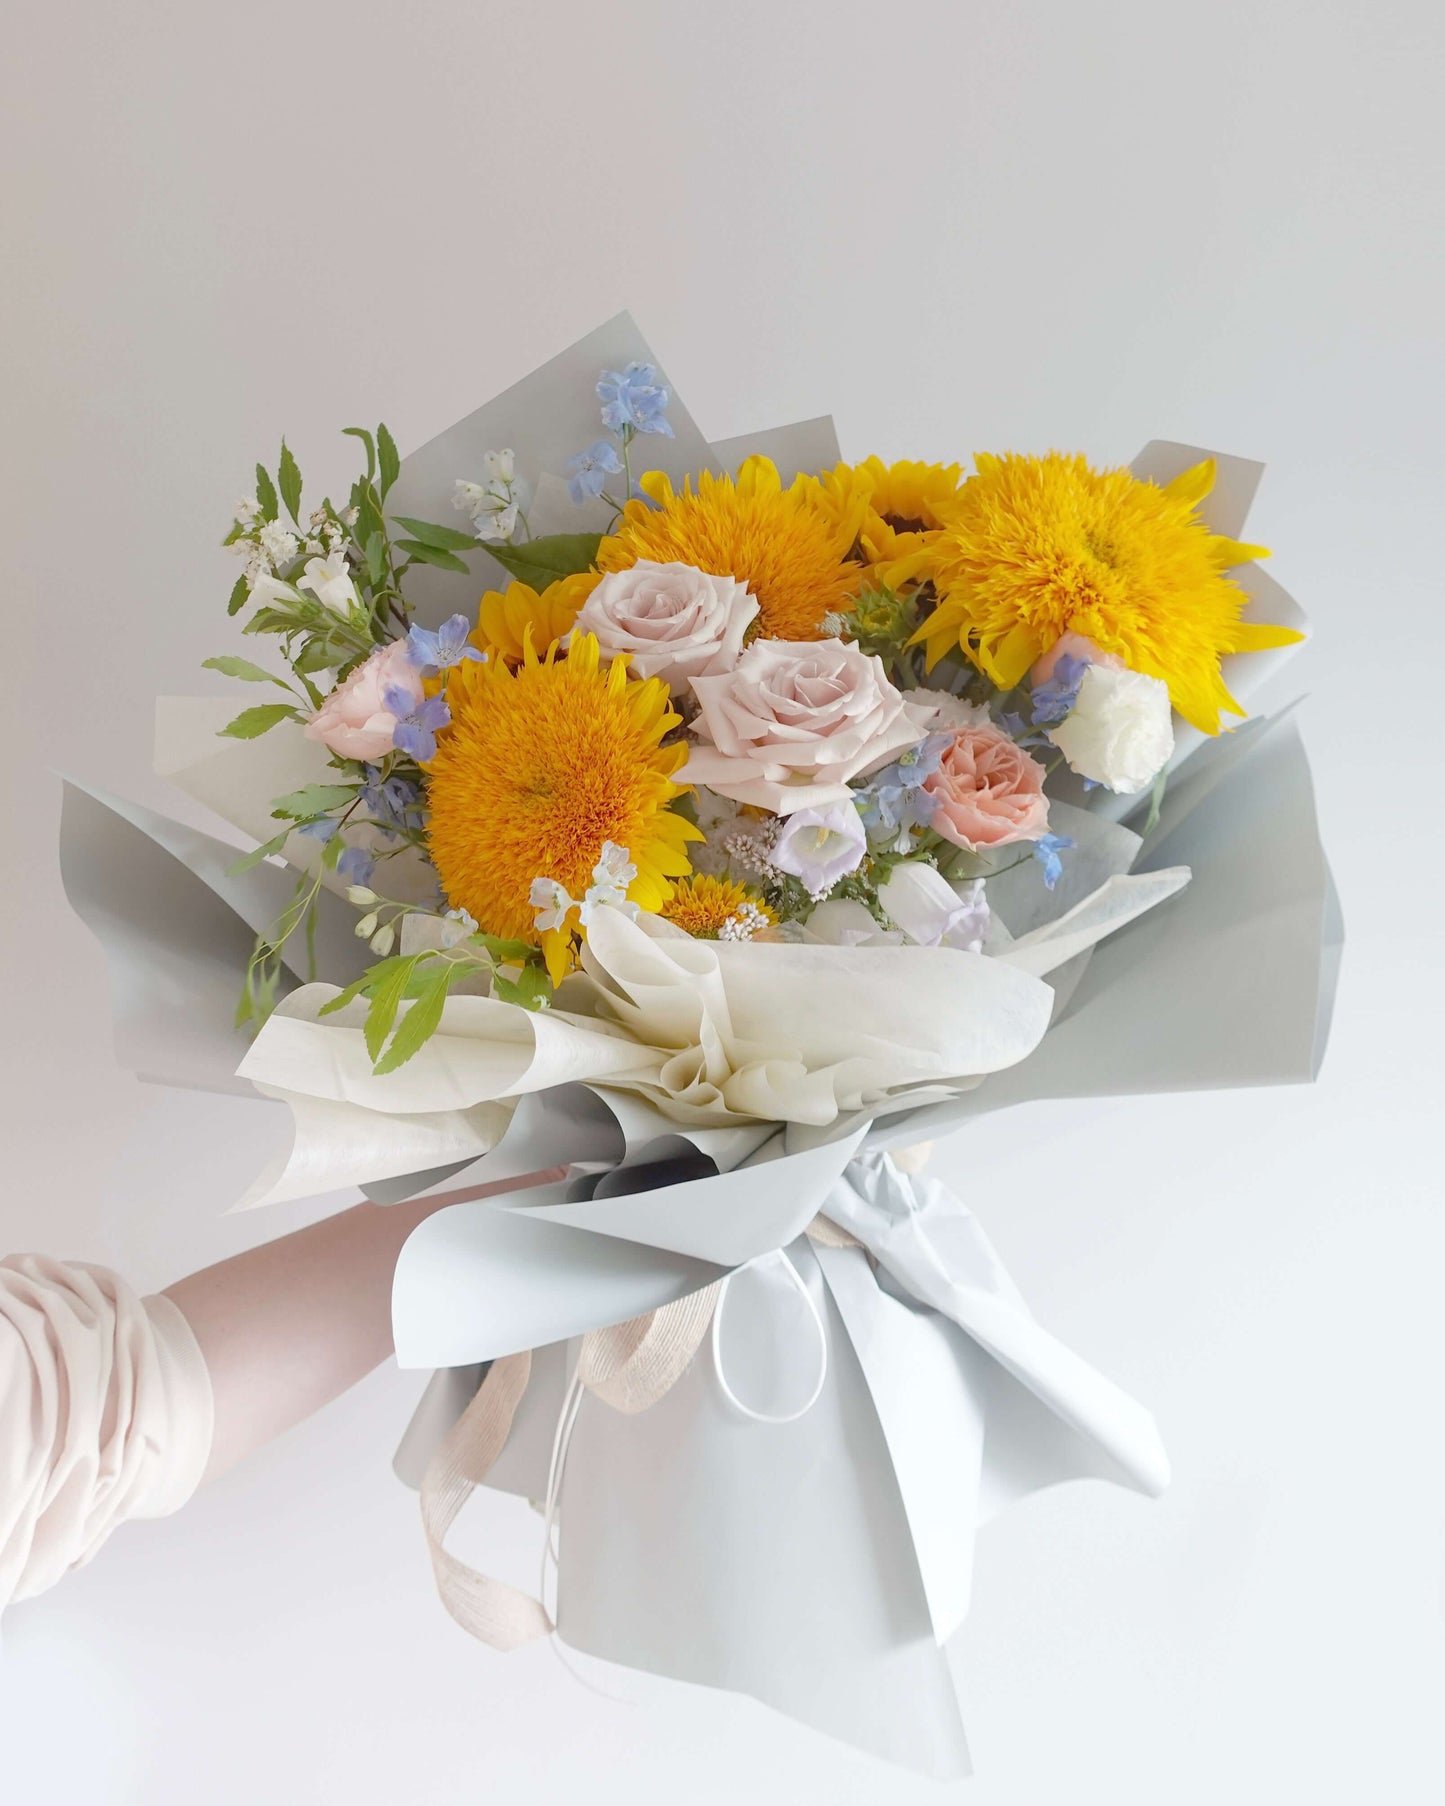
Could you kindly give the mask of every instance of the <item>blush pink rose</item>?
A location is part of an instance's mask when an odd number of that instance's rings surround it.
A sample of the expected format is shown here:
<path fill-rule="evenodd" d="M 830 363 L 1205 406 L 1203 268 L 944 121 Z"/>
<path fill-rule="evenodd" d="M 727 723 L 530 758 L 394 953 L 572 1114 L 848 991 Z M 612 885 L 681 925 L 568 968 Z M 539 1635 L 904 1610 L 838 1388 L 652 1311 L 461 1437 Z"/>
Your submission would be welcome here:
<path fill-rule="evenodd" d="M 1048 803 L 1043 792 L 1044 769 L 999 729 L 991 724 L 959 728 L 934 772 L 924 782 L 923 788 L 937 800 L 930 826 L 944 838 L 971 851 L 1038 839 L 1048 828 Z"/>
<path fill-rule="evenodd" d="M 328 695 L 303 730 L 306 737 L 320 742 L 339 757 L 366 762 L 376 761 L 392 750 L 394 730 L 399 717 L 385 706 L 384 695 L 390 688 L 403 691 L 412 709 L 425 699 L 421 673 L 408 657 L 406 641 L 398 640 L 376 650 Z"/>

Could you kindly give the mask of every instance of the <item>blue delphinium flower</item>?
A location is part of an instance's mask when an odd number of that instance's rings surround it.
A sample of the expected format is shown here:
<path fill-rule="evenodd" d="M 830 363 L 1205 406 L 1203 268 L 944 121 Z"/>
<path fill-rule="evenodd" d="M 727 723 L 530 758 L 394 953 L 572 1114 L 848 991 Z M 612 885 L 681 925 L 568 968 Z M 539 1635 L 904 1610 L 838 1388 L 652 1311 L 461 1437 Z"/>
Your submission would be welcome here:
<path fill-rule="evenodd" d="M 465 614 L 457 613 L 442 624 L 434 633 L 415 624 L 408 629 L 407 654 L 410 662 L 424 671 L 435 672 L 452 667 L 466 660 L 485 661 L 485 654 L 469 643 L 470 622 Z"/>
<path fill-rule="evenodd" d="M 1074 709 L 1083 677 L 1089 666 L 1089 661 L 1064 653 L 1057 660 L 1050 678 L 1032 689 L 1031 696 L 1032 719 L 1036 725 L 1053 724 L 1063 720 Z"/>
<path fill-rule="evenodd" d="M 580 504 L 588 498 L 598 496 L 604 489 L 607 477 L 622 471 L 622 464 L 613 445 L 608 440 L 599 440 L 588 448 L 572 457 L 568 462 L 569 490 L 574 503 Z"/>
<path fill-rule="evenodd" d="M 946 733 L 931 734 L 918 745 L 902 754 L 899 759 L 874 775 L 857 796 L 861 818 L 871 837 L 882 838 L 897 850 L 904 851 L 911 830 L 929 825 L 937 806 L 935 796 L 922 788 L 926 778 L 935 772 L 952 736 Z"/>
<path fill-rule="evenodd" d="M 414 783 L 397 776 L 384 778 L 379 767 L 372 765 L 363 765 L 363 783 L 359 786 L 359 797 L 372 819 L 388 830 L 421 828 L 425 821 L 421 791 Z"/>
<path fill-rule="evenodd" d="M 338 830 L 339 822 L 332 817 L 321 817 L 299 825 L 296 831 L 302 835 L 316 840 L 324 844 L 330 841 Z"/>
<path fill-rule="evenodd" d="M 1031 850 L 1034 858 L 1042 865 L 1045 887 L 1052 891 L 1062 876 L 1062 862 L 1059 856 L 1062 851 L 1073 847 L 1076 843 L 1069 837 L 1046 834 L 1033 843 Z"/>
<path fill-rule="evenodd" d="M 435 733 L 450 723 L 450 713 L 444 694 L 433 695 L 414 707 L 409 693 L 402 686 L 390 685 L 383 692 L 383 705 L 397 718 L 393 736 L 393 745 L 420 763 L 430 760 L 436 753 Z"/>
<path fill-rule="evenodd" d="M 602 402 L 602 421 L 612 432 L 621 432 L 629 428 L 636 432 L 674 437 L 673 429 L 664 416 L 670 400 L 670 390 L 658 382 L 656 369 L 649 364 L 631 362 L 621 371 L 603 371 L 595 391 Z"/>
<path fill-rule="evenodd" d="M 347 846 L 338 857 L 336 868 L 338 875 L 349 883 L 359 885 L 368 885 L 374 873 L 375 859 L 364 849 L 357 846 Z"/>

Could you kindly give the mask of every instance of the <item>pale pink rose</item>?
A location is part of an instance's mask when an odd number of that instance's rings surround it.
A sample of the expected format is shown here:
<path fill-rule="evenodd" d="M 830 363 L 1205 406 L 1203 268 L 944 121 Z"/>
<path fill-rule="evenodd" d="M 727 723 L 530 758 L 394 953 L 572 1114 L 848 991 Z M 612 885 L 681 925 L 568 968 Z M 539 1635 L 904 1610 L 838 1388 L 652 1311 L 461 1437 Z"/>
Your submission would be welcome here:
<path fill-rule="evenodd" d="M 384 698 L 387 690 L 400 690 L 405 694 L 410 710 L 425 700 L 421 673 L 408 657 L 406 641 L 398 639 L 375 651 L 328 695 L 303 730 L 306 737 L 320 742 L 339 757 L 368 762 L 378 760 L 393 748 L 393 734 L 399 717 L 386 706 Z"/>
<path fill-rule="evenodd" d="M 684 692 L 690 679 L 730 670 L 741 652 L 744 635 L 760 606 L 744 584 L 731 577 L 705 573 L 689 565 L 642 560 L 627 569 L 608 574 L 595 586 L 579 613 L 573 633 L 595 635 L 604 657 L 628 653 L 632 672 L 643 678 L 662 677 L 674 693 Z"/>
<path fill-rule="evenodd" d="M 935 771 L 924 781 L 923 788 L 937 800 L 930 825 L 940 836 L 970 851 L 1037 839 L 1047 831 L 1048 804 L 1043 792 L 1044 769 L 997 727 L 990 725 L 958 729 Z"/>
<path fill-rule="evenodd" d="M 1124 661 L 1115 655 L 1106 652 L 1087 636 L 1070 631 L 1062 635 L 1046 653 L 1035 662 L 1029 673 L 1031 686 L 1038 687 L 1050 681 L 1059 659 L 1066 656 L 1113 669 L 1124 669 Z"/>
<path fill-rule="evenodd" d="M 848 781 L 875 769 L 925 736 L 932 710 L 912 708 L 887 677 L 879 660 L 838 639 L 802 643 L 761 638 L 744 652 L 731 672 L 691 680 L 701 713 L 692 726 L 698 740 L 678 778 L 781 815 L 849 799 Z"/>

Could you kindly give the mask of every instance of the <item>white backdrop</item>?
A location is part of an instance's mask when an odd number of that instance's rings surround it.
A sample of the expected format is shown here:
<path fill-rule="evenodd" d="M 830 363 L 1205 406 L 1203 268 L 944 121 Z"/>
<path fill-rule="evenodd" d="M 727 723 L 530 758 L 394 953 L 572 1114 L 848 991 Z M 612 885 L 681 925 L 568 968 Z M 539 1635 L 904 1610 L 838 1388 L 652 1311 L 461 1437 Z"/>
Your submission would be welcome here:
<path fill-rule="evenodd" d="M 216 549 L 234 499 L 284 428 L 312 486 L 346 482 L 344 423 L 386 417 L 404 448 L 419 443 L 623 305 L 633 309 L 703 428 L 715 436 L 832 410 L 847 454 L 940 456 L 1056 444 L 1120 462 L 1157 434 L 1269 460 L 1251 528 L 1319 631 L 1292 669 L 1350 932 L 1332 1050 L 1317 1088 L 1015 1111 L 940 1153 L 1045 1322 L 1158 1412 L 1178 1478 L 1161 1504 L 1086 1484 L 1039 1497 L 985 1532 L 964 1655 L 978 1804 L 1424 1801 L 1445 1786 L 1437 1717 L 1445 1671 L 1445 1466 L 1437 1385 L 1445 1363 L 1437 1097 L 1442 967 L 1435 719 L 1441 704 L 1441 13 L 1426 0 L 880 4 L 251 1 L 14 10 L 0 119 L 9 202 L 5 500 L 4 1197 L 0 1243 L 113 1262 L 147 1287 L 302 1219 L 221 1216 L 255 1155 L 251 1107 L 146 1092 L 114 1068 L 100 954 L 63 905 L 53 857 L 58 765 L 168 807 L 147 766 L 151 694 L 222 686 L 198 662 L 232 643 L 221 609 L 236 567 Z M 5 1797 L 144 1806 L 640 1799 L 926 1801 L 937 1793 L 741 1702 L 621 1677 L 621 1705 L 579 1688 L 545 1648 L 503 1659 L 468 1643 L 434 1605 L 414 1503 L 387 1468 L 420 1381 L 390 1370 L 205 1494 L 180 1519 L 125 1530 L 95 1567 L 7 1617 L 0 1711 Z M 534 1522 L 497 1507 L 474 1536 L 530 1568 Z"/>

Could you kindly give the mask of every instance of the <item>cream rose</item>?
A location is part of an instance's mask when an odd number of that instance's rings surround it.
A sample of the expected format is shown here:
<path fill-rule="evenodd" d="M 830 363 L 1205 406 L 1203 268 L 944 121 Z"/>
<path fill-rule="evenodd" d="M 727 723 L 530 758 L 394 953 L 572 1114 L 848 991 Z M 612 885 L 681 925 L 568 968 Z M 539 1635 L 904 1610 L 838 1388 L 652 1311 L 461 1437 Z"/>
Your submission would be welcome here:
<path fill-rule="evenodd" d="M 1165 682 L 1128 669 L 1092 663 L 1082 676 L 1075 705 L 1065 719 L 1046 730 L 1048 738 L 1063 754 L 1072 771 L 1125 796 L 1145 789 L 1172 755 L 1174 744 L 1171 704 Z"/>
<path fill-rule="evenodd" d="M 877 768 L 926 735 L 931 710 L 912 707 L 889 681 L 879 660 L 842 641 L 794 642 L 762 638 L 745 651 L 731 671 L 691 680 L 700 710 L 692 729 L 699 739 L 679 777 L 740 801 L 786 816 L 798 809 L 849 800 L 848 781 Z"/>
<path fill-rule="evenodd" d="M 374 652 L 328 695 L 303 730 L 306 737 L 320 742 L 339 757 L 368 762 L 378 760 L 392 749 L 394 732 L 399 718 L 385 703 L 388 690 L 395 702 L 401 693 L 412 707 L 420 705 L 425 696 L 421 674 L 409 658 L 406 640 L 397 640 Z"/>
<path fill-rule="evenodd" d="M 742 583 L 729 576 L 712 575 L 682 563 L 644 561 L 605 576 L 592 591 L 579 614 L 573 632 L 594 634 L 605 657 L 629 653 L 632 670 L 642 678 L 662 677 L 674 692 L 684 691 L 690 679 L 725 672 L 737 661 L 747 628 L 758 613 L 759 604 Z"/>

